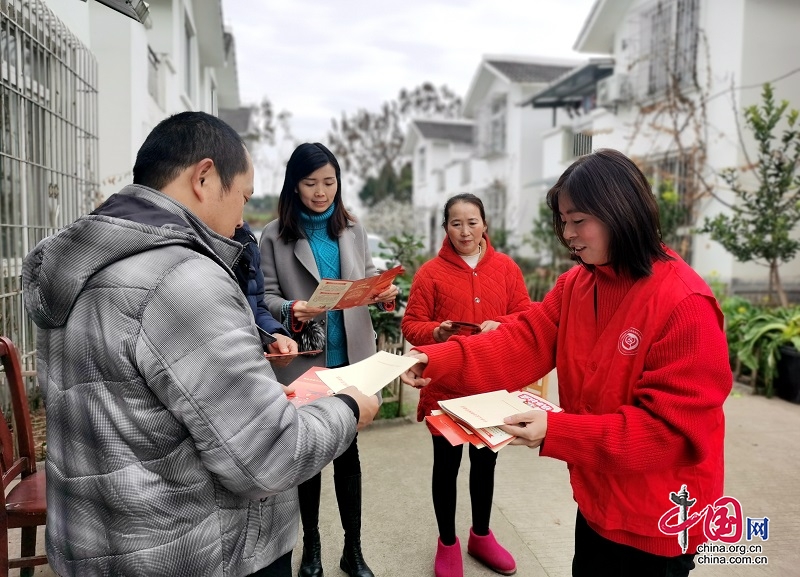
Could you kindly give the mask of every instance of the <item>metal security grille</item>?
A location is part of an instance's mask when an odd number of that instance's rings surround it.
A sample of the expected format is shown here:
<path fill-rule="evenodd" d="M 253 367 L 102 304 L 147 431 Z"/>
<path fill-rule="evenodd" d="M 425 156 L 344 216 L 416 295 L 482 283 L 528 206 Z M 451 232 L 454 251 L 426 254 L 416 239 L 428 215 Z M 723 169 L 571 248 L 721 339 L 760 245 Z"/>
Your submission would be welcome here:
<path fill-rule="evenodd" d="M 98 178 L 97 67 L 94 56 L 40 0 L 0 0 L 0 261 L 2 265 L 0 283 L 0 332 L 14 340 L 23 358 L 23 369 L 29 373 L 34 370 L 35 332 L 23 309 L 21 278 L 22 259 L 40 240 L 93 209 L 99 198 Z"/>
<path fill-rule="evenodd" d="M 657 96 L 669 88 L 674 80 L 676 87 L 688 86 L 695 82 L 699 24 L 698 26 L 699 0 L 658 0 L 645 5 L 640 13 L 640 72 L 641 96 Z"/>
<path fill-rule="evenodd" d="M 592 134 L 576 133 L 573 137 L 573 157 L 579 157 L 592 152 Z"/>

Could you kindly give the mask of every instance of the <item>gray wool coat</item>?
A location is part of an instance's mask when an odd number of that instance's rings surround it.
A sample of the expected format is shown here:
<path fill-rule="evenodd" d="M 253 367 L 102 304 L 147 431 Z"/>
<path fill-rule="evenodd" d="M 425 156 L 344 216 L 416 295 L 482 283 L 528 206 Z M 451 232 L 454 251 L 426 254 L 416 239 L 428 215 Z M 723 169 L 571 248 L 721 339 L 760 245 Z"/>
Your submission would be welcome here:
<path fill-rule="evenodd" d="M 309 242 L 304 238 L 288 244 L 278 237 L 278 220 L 269 223 L 263 230 L 260 242 L 262 271 L 264 275 L 265 301 L 272 315 L 281 321 L 281 307 L 288 300 L 307 300 L 319 284 L 320 276 Z M 353 222 L 342 233 L 338 241 L 340 256 L 341 278 L 355 280 L 376 275 L 377 271 L 371 258 L 365 229 L 358 223 Z M 348 360 L 351 364 L 367 358 L 376 352 L 376 335 L 372 326 L 368 307 L 364 306 L 343 310 L 346 335 Z M 274 369 L 279 382 L 288 384 L 313 366 L 325 366 L 325 352 L 315 357 L 299 356 L 286 367 Z M 323 314 L 316 319 L 324 323 L 325 319 Z"/>

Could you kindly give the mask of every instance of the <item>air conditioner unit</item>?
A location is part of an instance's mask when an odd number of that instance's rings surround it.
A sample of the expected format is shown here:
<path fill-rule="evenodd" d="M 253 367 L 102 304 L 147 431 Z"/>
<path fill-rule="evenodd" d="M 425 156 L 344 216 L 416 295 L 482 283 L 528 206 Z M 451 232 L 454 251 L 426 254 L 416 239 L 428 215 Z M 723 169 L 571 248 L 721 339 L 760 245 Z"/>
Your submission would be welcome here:
<path fill-rule="evenodd" d="M 632 98 L 632 87 L 628 76 L 624 74 L 615 74 L 602 79 L 597 82 L 596 95 L 597 105 L 606 107 L 613 106 L 620 103 L 629 102 Z"/>

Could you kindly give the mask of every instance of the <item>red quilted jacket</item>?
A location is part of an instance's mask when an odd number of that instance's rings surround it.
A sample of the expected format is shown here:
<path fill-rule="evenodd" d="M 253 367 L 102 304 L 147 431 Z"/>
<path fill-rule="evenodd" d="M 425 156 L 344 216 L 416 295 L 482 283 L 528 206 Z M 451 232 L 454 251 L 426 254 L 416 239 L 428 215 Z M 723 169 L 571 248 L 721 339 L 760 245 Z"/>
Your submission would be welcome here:
<path fill-rule="evenodd" d="M 482 243 L 482 256 L 474 270 L 456 252 L 446 236 L 437 256 L 424 264 L 414 276 L 406 309 L 401 325 L 404 336 L 414 346 L 434 343 L 433 330 L 444 320 L 469 322 L 479 324 L 486 320 L 497 320 L 501 317 L 526 310 L 531 303 L 520 268 L 510 257 L 494 250 L 485 234 Z M 461 396 L 456 393 L 446 396 L 436 396 L 429 394 L 427 388 L 421 390 L 418 412 L 418 420 L 422 420 L 434 409 L 438 408 L 437 401 Z"/>

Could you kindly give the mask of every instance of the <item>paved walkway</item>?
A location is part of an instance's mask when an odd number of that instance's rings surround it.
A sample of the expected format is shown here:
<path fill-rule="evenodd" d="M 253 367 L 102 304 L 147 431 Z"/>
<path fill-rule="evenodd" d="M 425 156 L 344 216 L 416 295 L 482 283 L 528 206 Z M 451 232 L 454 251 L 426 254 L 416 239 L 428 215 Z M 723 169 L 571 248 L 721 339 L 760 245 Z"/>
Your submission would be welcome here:
<path fill-rule="evenodd" d="M 763 543 L 763 553 L 768 559 L 768 565 L 703 565 L 691 573 L 699 577 L 788 577 L 800 574 L 800 405 L 751 395 L 746 388 L 738 386 L 726 402 L 727 429 L 726 448 L 726 494 L 740 499 L 746 517 L 769 517 L 769 540 Z M 431 444 L 427 428 L 411 418 L 377 423 L 359 434 L 359 441 L 364 479 L 363 547 L 366 559 L 378 577 L 432 577 L 437 534 L 430 496 Z M 515 555 L 520 577 L 569 577 L 575 513 L 565 464 L 538 456 L 537 451 L 519 447 L 502 449 L 497 468 L 492 527 L 499 540 Z M 323 472 L 321 528 L 326 577 L 345 576 L 337 567 L 343 539 L 333 487 L 331 466 Z M 465 577 L 496 575 L 466 555 L 466 541 L 470 524 L 467 482 L 469 464 L 465 455 L 459 480 L 457 528 L 465 555 Z M 38 568 L 36 575 L 52 577 L 54 573 L 48 568 Z M 299 544 L 293 557 L 296 570 L 301 553 Z M 413 400 L 414 390 L 407 388 L 407 396 Z"/>

